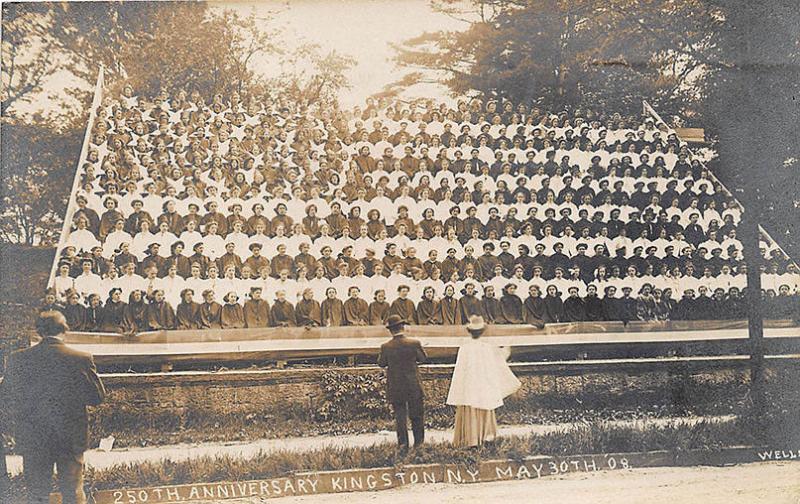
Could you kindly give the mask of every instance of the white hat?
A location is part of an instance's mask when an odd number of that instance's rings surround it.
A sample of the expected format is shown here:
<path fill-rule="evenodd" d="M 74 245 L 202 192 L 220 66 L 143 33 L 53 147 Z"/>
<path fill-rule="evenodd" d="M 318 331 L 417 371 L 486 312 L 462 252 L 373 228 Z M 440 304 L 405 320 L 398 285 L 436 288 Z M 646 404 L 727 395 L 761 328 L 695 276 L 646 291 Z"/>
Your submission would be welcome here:
<path fill-rule="evenodd" d="M 471 332 L 478 332 L 483 331 L 486 327 L 485 321 L 482 316 L 478 315 L 473 315 L 469 317 L 469 322 L 466 326 L 466 329 Z"/>

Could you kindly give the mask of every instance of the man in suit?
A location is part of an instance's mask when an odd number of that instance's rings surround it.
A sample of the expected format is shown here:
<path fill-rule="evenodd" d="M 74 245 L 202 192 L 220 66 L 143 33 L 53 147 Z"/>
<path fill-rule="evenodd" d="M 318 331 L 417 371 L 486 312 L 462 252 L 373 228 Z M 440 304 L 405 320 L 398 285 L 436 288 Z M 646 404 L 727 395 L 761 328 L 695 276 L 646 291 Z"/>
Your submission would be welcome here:
<path fill-rule="evenodd" d="M 398 315 L 394 314 L 388 317 L 386 326 L 392 335 L 392 339 L 381 346 L 378 362 L 379 366 L 387 368 L 387 399 L 392 405 L 395 416 L 398 444 L 402 450 L 407 450 L 409 443 L 406 417 L 410 417 L 414 439 L 414 446 L 420 446 L 424 441 L 424 399 L 417 364 L 426 362 L 427 357 L 419 340 L 408 338 L 404 335 L 404 328 L 406 321 Z"/>
<path fill-rule="evenodd" d="M 104 400 L 105 390 L 99 378 L 91 355 L 73 350 L 63 343 L 64 333 L 69 330 L 64 314 L 54 311 L 47 311 L 40 314 L 35 326 L 43 341 L 32 347 L 10 354 L 4 380 L 0 386 L 0 402 L 10 418 L 10 427 L 16 441 L 18 452 L 23 456 L 23 470 L 30 504 L 48 503 L 54 464 L 57 468 L 60 492 L 63 504 L 80 504 L 86 502 L 83 486 L 83 455 L 88 446 L 88 424 L 86 407 L 100 404 Z"/>

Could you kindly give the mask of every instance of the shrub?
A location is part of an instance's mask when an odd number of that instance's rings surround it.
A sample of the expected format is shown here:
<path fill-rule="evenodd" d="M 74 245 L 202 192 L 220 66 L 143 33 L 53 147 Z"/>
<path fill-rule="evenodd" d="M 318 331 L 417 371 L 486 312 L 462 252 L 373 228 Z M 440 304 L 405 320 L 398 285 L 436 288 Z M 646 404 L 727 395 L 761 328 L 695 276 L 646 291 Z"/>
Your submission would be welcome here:
<path fill-rule="evenodd" d="M 386 380 L 383 372 L 359 374 L 349 374 L 336 371 L 328 371 L 322 375 L 320 386 L 322 393 L 320 402 L 315 414 L 316 420 L 325 421 L 340 419 L 356 420 L 363 419 L 384 419 L 389 418 L 389 411 L 385 394 Z"/>

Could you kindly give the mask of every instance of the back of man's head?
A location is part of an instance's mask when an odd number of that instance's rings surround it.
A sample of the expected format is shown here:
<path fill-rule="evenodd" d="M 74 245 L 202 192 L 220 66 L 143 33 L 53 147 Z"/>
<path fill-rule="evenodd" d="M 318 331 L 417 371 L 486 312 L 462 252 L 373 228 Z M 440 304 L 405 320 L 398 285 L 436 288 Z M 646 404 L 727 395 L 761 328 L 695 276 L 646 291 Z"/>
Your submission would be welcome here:
<path fill-rule="evenodd" d="M 59 335 L 69 330 L 69 328 L 64 315 L 60 312 L 51 310 L 43 312 L 40 314 L 36 322 L 36 329 L 38 334 L 43 337 L 50 337 Z"/>

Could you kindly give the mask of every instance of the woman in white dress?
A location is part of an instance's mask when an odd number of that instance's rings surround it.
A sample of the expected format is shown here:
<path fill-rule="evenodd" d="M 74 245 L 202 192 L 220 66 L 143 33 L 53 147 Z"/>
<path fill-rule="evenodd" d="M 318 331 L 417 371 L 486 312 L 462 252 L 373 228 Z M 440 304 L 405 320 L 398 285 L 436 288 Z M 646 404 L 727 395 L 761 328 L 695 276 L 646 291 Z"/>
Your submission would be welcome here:
<path fill-rule="evenodd" d="M 473 314 L 466 327 L 472 337 L 460 347 L 446 404 L 456 406 L 455 429 L 453 444 L 458 447 L 478 446 L 496 437 L 497 427 L 495 409 L 503 405 L 503 399 L 517 391 L 521 384 L 515 376 L 506 361 L 510 354 L 510 350 L 492 345 L 479 338 L 487 326 L 482 317 Z"/>

